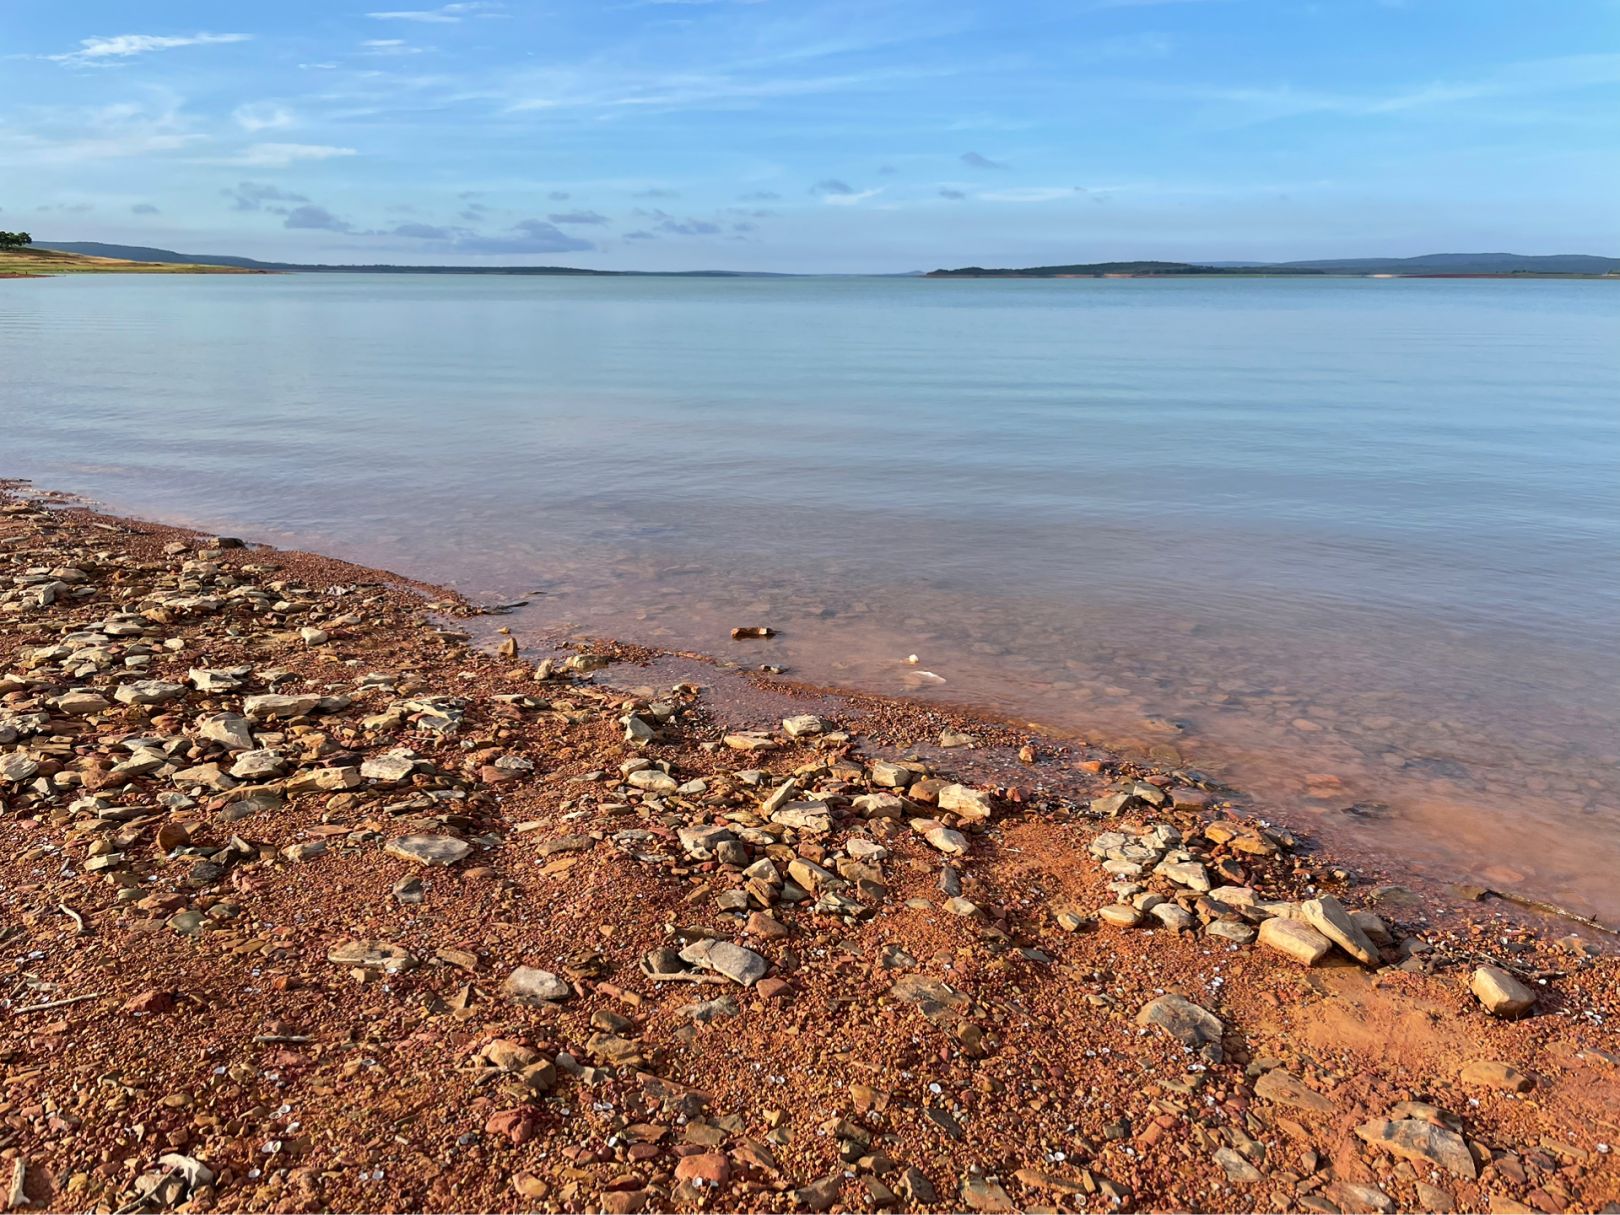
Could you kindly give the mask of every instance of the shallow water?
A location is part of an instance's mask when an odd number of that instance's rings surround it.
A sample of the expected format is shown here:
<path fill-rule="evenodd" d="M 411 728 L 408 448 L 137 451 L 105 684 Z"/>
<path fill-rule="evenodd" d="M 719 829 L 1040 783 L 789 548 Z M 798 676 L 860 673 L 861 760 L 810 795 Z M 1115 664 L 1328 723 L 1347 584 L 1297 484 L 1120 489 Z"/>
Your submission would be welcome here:
<path fill-rule="evenodd" d="M 1518 888 L 1620 919 L 1620 320 L 1620 282 L 1407 280 L 1054 281 L 556 279 L 417 276 L 130 277 L 0 283 L 0 472 L 92 495 L 120 510 L 319 548 L 497 597 L 542 590 L 517 627 L 557 626 L 786 664 L 804 679 L 966 701 L 1103 740 L 1159 749 L 1256 791 L 1260 805 L 1342 846 L 1393 850 L 1425 873 Z M 779 640 L 745 647 L 725 637 L 733 623 L 779 627 Z"/>

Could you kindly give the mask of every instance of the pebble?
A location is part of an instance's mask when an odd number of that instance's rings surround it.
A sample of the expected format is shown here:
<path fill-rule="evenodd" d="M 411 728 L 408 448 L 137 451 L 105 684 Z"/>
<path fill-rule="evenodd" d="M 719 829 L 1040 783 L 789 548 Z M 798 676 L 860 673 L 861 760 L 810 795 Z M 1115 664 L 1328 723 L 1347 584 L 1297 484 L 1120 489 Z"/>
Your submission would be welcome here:
<path fill-rule="evenodd" d="M 1124 904 L 1105 905 L 1097 911 L 1097 917 L 1105 923 L 1126 928 L 1134 927 L 1142 923 L 1142 913 L 1134 907 Z"/>
<path fill-rule="evenodd" d="M 520 965 L 512 971 L 504 983 L 504 991 L 512 999 L 522 1001 L 560 1002 L 569 999 L 574 993 L 569 984 L 552 972 Z"/>

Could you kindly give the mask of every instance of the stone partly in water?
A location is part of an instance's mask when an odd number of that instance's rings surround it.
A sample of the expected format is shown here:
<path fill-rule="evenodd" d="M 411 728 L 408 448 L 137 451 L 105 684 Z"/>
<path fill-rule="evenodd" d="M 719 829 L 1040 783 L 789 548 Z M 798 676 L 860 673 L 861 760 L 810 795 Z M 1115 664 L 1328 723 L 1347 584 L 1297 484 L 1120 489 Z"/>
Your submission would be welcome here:
<path fill-rule="evenodd" d="M 826 723 L 819 717 L 809 714 L 804 714 L 785 718 L 782 722 L 783 731 L 795 738 L 820 734 L 826 731 Z"/>
<path fill-rule="evenodd" d="M 1168 994 L 1157 997 L 1143 1006 L 1137 1016 L 1137 1025 L 1158 1027 L 1190 1049 L 1201 1054 L 1212 1062 L 1219 1062 L 1223 1059 L 1222 1043 L 1224 1024 L 1209 1011 L 1177 995 Z"/>
<path fill-rule="evenodd" d="M 1473 993 L 1487 1012 L 1500 1017 L 1511 1018 L 1523 1015 L 1533 1007 L 1537 998 L 1535 991 L 1498 966 L 1484 965 L 1474 971 L 1470 985 Z"/>

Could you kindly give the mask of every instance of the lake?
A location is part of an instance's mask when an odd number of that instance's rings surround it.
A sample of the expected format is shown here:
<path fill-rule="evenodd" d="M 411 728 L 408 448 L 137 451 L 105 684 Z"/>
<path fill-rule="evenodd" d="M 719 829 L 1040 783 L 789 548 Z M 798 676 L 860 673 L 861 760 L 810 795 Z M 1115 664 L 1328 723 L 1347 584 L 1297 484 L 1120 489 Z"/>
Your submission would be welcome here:
<path fill-rule="evenodd" d="M 1256 806 L 1353 854 L 1396 856 L 1417 875 L 1512 888 L 1620 920 L 1620 282 L 1590 281 L 725 279 L 291 275 L 260 277 L 92 276 L 0 283 L 0 473 L 90 495 L 118 511 L 326 551 L 495 598 L 542 592 L 512 623 L 521 631 L 564 628 L 787 665 L 804 680 L 963 702 L 1193 764 L 1254 793 Z M 772 624 L 782 637 L 740 652 L 728 628 Z"/>

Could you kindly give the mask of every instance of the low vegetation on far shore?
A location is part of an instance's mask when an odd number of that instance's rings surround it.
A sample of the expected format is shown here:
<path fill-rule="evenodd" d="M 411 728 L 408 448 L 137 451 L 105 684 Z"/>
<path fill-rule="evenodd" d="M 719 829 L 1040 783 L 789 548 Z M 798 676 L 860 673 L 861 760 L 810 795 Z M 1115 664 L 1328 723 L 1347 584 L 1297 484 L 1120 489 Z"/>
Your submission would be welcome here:
<path fill-rule="evenodd" d="M 144 262 L 84 255 L 30 246 L 0 248 L 0 278 L 31 277 L 69 273 L 227 274 L 263 273 L 259 271 L 227 266 Z"/>

